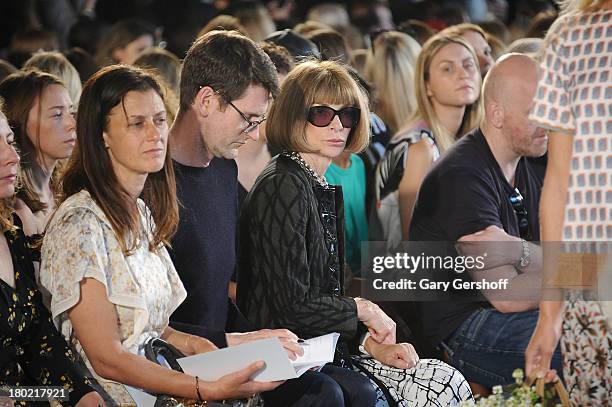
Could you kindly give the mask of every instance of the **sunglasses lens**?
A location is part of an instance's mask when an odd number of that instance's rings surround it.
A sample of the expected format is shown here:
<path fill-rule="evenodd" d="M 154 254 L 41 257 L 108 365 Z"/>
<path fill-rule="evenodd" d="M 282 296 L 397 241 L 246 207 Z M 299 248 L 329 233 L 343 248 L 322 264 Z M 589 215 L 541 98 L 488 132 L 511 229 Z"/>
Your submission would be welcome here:
<path fill-rule="evenodd" d="M 359 122 L 360 110 L 354 107 L 350 107 L 342 109 L 336 112 L 335 110 L 327 106 L 314 106 L 309 109 L 308 120 L 309 122 L 318 127 L 325 127 L 329 125 L 337 114 L 343 127 L 346 128 L 352 128 Z"/>
<path fill-rule="evenodd" d="M 331 123 L 335 114 L 334 110 L 326 106 L 315 106 L 311 108 L 310 107 L 308 120 L 315 126 L 320 127 L 325 127 Z"/>
<path fill-rule="evenodd" d="M 341 109 L 338 113 L 341 123 L 344 128 L 352 128 L 358 123 L 359 119 L 360 113 L 359 109 L 352 107 Z"/>

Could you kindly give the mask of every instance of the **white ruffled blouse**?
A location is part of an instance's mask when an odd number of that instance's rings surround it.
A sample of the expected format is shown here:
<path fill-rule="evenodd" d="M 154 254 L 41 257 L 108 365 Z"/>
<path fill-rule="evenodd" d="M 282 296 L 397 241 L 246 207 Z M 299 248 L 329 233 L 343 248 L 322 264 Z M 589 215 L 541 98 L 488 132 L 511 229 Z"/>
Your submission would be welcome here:
<path fill-rule="evenodd" d="M 155 252 L 149 251 L 149 240 L 140 239 L 138 246 L 128 257 L 124 255 L 109 220 L 87 191 L 83 190 L 67 199 L 59 208 L 48 225 L 42 248 L 40 275 L 40 283 L 51 296 L 50 309 L 55 324 L 63 335 L 80 355 L 102 385 L 119 404 L 130 404 L 131 399 L 122 385 L 100 378 L 93 370 L 75 334 L 67 312 L 78 303 L 80 296 L 80 282 L 85 278 L 92 278 L 103 284 L 106 288 L 108 299 L 116 308 L 120 339 L 124 349 L 135 354 L 140 354 L 147 339 L 161 336 L 169 322 L 169 317 L 186 297 L 186 292 L 164 246 Z M 152 221 L 149 211 L 143 201 L 139 200 L 141 223 L 147 232 L 147 237 L 151 240 Z"/>

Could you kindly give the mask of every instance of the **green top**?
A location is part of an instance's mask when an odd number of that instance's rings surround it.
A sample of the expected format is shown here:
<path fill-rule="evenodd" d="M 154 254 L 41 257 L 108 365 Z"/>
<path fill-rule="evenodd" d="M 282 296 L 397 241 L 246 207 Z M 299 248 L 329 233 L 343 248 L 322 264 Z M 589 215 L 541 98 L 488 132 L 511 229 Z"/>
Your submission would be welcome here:
<path fill-rule="evenodd" d="M 331 163 L 325 174 L 325 176 L 329 184 L 342 186 L 345 211 L 345 231 L 346 253 L 346 260 L 351 269 L 353 275 L 357 277 L 361 275 L 361 242 L 368 241 L 368 227 L 365 206 L 366 178 L 365 169 L 363 162 L 359 156 L 355 154 L 351 154 L 349 167 L 345 169 Z"/>

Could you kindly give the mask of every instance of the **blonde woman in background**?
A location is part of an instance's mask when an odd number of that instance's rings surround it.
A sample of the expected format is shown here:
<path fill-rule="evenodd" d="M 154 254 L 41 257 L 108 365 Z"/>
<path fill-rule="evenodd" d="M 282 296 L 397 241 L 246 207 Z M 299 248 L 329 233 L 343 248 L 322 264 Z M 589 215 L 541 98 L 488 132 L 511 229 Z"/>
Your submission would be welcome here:
<path fill-rule="evenodd" d="M 456 139 L 478 125 L 481 116 L 479 104 L 481 81 L 476 54 L 470 44 L 460 36 L 437 34 L 425 43 L 416 63 L 414 79 L 417 108 L 405 127 L 393 137 L 388 146 L 385 155 L 378 166 L 375 178 L 376 213 L 371 226 L 371 237 L 375 240 L 387 241 L 387 248 L 391 250 L 396 248 L 400 241 L 408 239 L 408 233 L 417 193 L 424 177 L 434 161 L 452 145 Z"/>
<path fill-rule="evenodd" d="M 177 56 L 166 50 L 158 47 L 154 47 L 143 52 L 135 61 L 133 65 L 146 69 L 152 69 L 157 76 L 157 78 L 164 91 L 165 96 L 164 99 L 169 127 L 173 123 L 178 111 L 179 103 L 178 99 L 180 78 L 181 63 Z"/>
<path fill-rule="evenodd" d="M 375 89 L 376 98 L 374 111 L 379 115 L 388 127 L 391 133 L 397 132 L 408 120 L 414 113 L 417 107 L 413 78 L 416 63 L 421 47 L 412 37 L 400 32 L 391 31 L 380 34 L 374 41 L 366 65 L 366 76 L 373 85 Z"/>
<path fill-rule="evenodd" d="M 599 249 L 567 256 L 564 260 L 574 259 L 585 265 L 584 259 L 600 258 L 597 281 L 591 284 L 599 294 L 599 301 L 586 301 L 588 294 L 572 290 L 555 302 L 551 296 L 541 301 L 538 323 L 525 353 L 527 374 L 546 374 L 549 380 L 555 376 L 555 372 L 550 370 L 552 352 L 560 340 L 563 359 L 563 377 L 574 406 L 612 405 L 612 311 L 611 307 L 612 267 L 611 244 L 612 240 L 610 186 L 612 133 L 610 129 L 610 50 L 612 46 L 612 0 L 568 0 L 560 2 L 563 12 L 547 33 L 540 60 L 541 76 L 530 117 L 537 125 L 549 129 L 548 162 L 540 203 L 541 241 L 549 243 L 544 246 L 545 266 L 553 267 L 552 278 L 558 272 L 564 274 L 563 280 L 573 277 L 580 286 L 588 273 L 581 267 L 583 275 L 576 275 L 577 267 L 569 270 L 557 263 L 556 255 L 551 252 L 550 242 L 570 242 L 574 245 Z"/>
<path fill-rule="evenodd" d="M 32 69 L 36 69 L 56 76 L 62 81 L 67 90 L 74 105 L 77 105 L 82 91 L 82 86 L 79 74 L 77 70 L 64 55 L 58 52 L 48 51 L 43 51 L 35 54 L 24 64 L 22 70 Z"/>
<path fill-rule="evenodd" d="M 489 41 L 489 36 L 479 25 L 468 23 L 462 23 L 444 29 L 441 33 L 449 35 L 456 35 L 465 39 L 474 49 L 477 56 L 480 72 L 483 79 L 494 62 L 494 58 L 492 52 L 492 46 Z"/>

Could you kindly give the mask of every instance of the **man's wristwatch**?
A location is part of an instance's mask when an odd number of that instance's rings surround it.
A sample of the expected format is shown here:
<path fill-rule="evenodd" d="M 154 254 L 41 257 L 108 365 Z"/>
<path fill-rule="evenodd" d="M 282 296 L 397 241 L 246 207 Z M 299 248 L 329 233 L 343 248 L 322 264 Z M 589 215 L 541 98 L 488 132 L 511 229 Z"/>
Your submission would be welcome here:
<path fill-rule="evenodd" d="M 368 332 L 363 335 L 359 346 L 359 350 L 362 354 L 369 355 L 370 355 L 365 348 L 365 344 L 367 340 L 370 336 L 370 333 Z"/>
<path fill-rule="evenodd" d="M 529 242 L 523 239 L 521 239 L 522 251 L 521 257 L 515 265 L 516 268 L 520 271 L 522 271 L 528 267 L 531 262 L 531 260 Z"/>

